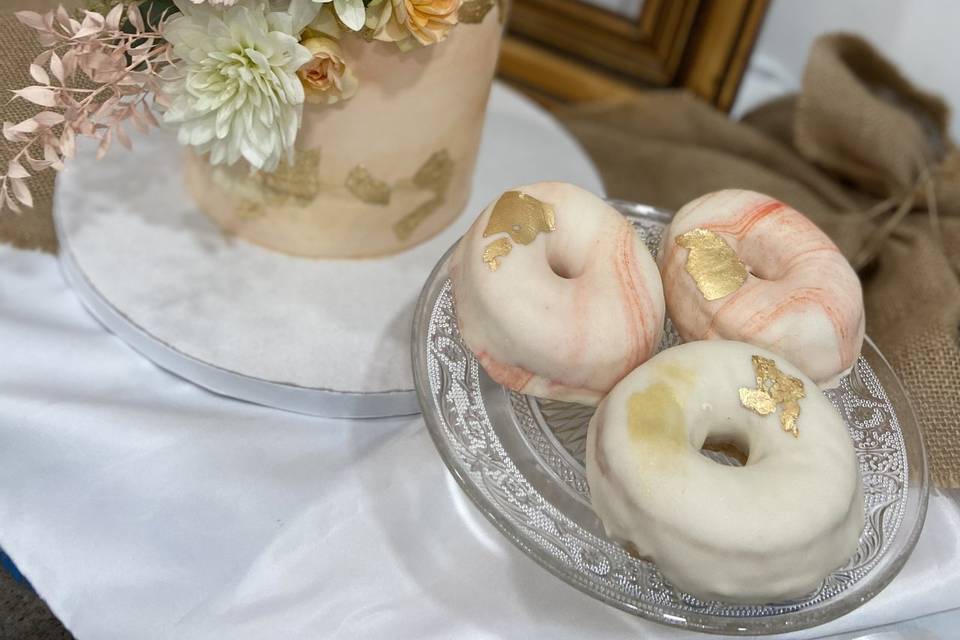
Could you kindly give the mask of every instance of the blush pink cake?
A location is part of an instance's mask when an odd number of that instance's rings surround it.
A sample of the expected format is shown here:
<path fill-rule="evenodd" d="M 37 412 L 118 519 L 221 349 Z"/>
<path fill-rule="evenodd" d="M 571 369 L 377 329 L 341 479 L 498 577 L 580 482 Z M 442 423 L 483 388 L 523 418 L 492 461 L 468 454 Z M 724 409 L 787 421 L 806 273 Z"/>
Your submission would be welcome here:
<path fill-rule="evenodd" d="M 226 231 L 261 246 L 288 254 L 321 258 L 361 258 L 397 253 L 426 240 L 448 226 L 463 210 L 469 195 L 489 92 L 496 65 L 504 20 L 500 3 L 490 2 L 484 15 L 467 17 L 461 9 L 460 22 L 441 43 L 400 53 L 394 44 L 351 37 L 342 42 L 343 54 L 359 84 L 352 98 L 333 104 L 305 104 L 293 166 L 283 165 L 274 173 L 252 173 L 246 164 L 212 167 L 204 158 L 188 152 L 186 162 L 186 184 L 201 209 Z"/>

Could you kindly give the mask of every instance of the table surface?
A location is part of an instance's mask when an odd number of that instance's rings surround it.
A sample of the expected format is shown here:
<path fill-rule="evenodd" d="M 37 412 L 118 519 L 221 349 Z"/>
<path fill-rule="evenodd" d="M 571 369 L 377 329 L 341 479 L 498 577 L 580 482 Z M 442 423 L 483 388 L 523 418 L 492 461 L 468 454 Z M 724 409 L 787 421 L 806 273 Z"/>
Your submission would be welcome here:
<path fill-rule="evenodd" d="M 511 545 L 473 508 L 444 468 L 419 417 L 358 421 L 321 419 L 273 410 L 216 396 L 158 369 L 98 326 L 61 279 L 54 256 L 0 246 L 0 501 L 0 543 L 66 626 L 80 639 L 116 638 L 515 637 L 704 637 L 658 626 L 605 606 L 555 579 Z M 899 577 L 875 599 L 842 619 L 796 637 L 878 638 L 943 638 L 959 621 L 960 577 L 960 509 L 951 497 L 934 494 L 920 544 Z M 516 133 L 555 125 L 548 116 L 500 87 L 489 117 L 514 119 Z M 543 157 L 543 172 L 559 176 L 585 163 L 574 144 L 569 157 Z M 589 164 L 580 184 L 601 190 Z"/>

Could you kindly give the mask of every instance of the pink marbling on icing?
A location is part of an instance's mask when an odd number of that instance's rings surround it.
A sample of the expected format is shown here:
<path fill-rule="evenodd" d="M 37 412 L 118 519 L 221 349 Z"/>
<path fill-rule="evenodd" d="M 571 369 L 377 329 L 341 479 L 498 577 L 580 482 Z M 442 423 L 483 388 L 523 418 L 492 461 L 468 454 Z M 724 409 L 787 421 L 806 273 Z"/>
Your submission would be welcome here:
<path fill-rule="evenodd" d="M 726 190 L 705 195 L 684 206 L 675 216 L 661 247 L 660 263 L 667 308 L 677 330 L 685 340 L 720 339 L 736 340 L 756 344 L 788 359 L 821 386 L 830 383 L 857 361 L 864 335 L 864 318 L 862 292 L 858 277 L 832 241 L 812 221 L 782 202 L 752 191 Z M 742 287 L 722 299 L 707 301 L 685 269 L 688 250 L 676 244 L 675 238 L 695 228 L 709 229 L 723 237 L 747 267 L 749 274 Z"/>
<path fill-rule="evenodd" d="M 665 311 L 659 276 L 654 261 L 628 221 L 599 197 L 566 183 L 539 183 L 516 188 L 556 208 L 556 231 L 540 234 L 528 245 L 515 244 L 494 272 L 482 261 L 483 248 L 506 233 L 482 237 L 495 202 L 486 208 L 462 239 L 452 257 L 450 269 L 461 335 L 492 379 L 509 388 L 534 395 L 595 405 L 615 383 L 652 355 L 660 341 Z M 573 277 L 560 277 L 551 265 L 558 265 Z"/>
<path fill-rule="evenodd" d="M 475 354 L 484 370 L 498 383 L 519 391 L 523 391 L 533 377 L 534 374 L 519 367 L 501 363 L 491 357 L 485 352 L 482 351 Z"/>

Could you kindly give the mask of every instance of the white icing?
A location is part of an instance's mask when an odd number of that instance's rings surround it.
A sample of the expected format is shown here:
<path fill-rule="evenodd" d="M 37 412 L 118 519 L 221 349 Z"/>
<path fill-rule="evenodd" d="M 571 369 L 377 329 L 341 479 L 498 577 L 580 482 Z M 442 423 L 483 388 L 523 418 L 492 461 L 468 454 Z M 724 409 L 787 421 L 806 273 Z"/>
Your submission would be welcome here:
<path fill-rule="evenodd" d="M 679 209 L 663 238 L 659 259 L 667 308 L 679 334 L 687 341 L 720 338 L 755 344 L 787 358 L 822 387 L 827 385 L 854 364 L 862 346 L 864 334 L 864 312 L 860 280 L 833 242 L 804 215 L 764 194 L 743 190 L 724 190 L 702 196 Z M 716 300 L 706 300 L 684 267 L 690 251 L 676 245 L 676 237 L 697 228 L 711 229 L 723 238 L 751 272 L 739 290 Z"/>
<path fill-rule="evenodd" d="M 544 397 L 594 404 L 622 377 L 653 354 L 661 338 L 665 310 L 659 274 L 654 260 L 629 223 L 621 214 L 595 195 L 571 184 L 546 182 L 514 188 L 554 207 L 556 230 L 541 233 L 528 245 L 514 242 L 510 253 L 501 258 L 495 272 L 483 261 L 483 251 L 490 243 L 510 236 L 505 233 L 483 236 L 496 201 L 484 210 L 456 248 L 450 267 L 461 335 L 494 380 L 513 389 Z"/>
<path fill-rule="evenodd" d="M 586 467 L 593 507 L 612 537 L 631 542 L 642 556 L 652 558 L 666 579 L 678 588 L 700 598 L 753 603 L 778 601 L 807 595 L 832 570 L 846 563 L 855 551 L 864 522 L 862 488 L 854 449 L 841 417 L 813 382 L 783 358 L 748 344 L 718 340 L 689 343 L 663 351 L 623 379 L 603 401 L 589 426 Z M 739 388 L 757 386 L 751 356 L 771 358 L 782 372 L 803 380 L 806 396 L 799 401 L 798 438 L 782 430 L 778 412 L 763 417 L 740 404 Z M 674 440 L 658 432 L 631 433 L 628 419 L 630 398 L 660 383 L 675 396 L 681 419 Z M 706 438 L 736 443 L 749 457 L 744 467 L 723 466 L 699 453 Z M 669 421 L 669 411 L 657 416 L 658 425 Z"/>

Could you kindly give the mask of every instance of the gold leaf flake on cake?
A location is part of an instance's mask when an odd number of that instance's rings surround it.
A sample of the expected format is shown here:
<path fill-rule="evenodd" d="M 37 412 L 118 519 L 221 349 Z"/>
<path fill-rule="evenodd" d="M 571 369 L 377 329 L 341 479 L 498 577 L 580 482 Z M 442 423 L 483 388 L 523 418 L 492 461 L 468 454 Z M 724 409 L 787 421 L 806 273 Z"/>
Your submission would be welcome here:
<path fill-rule="evenodd" d="M 448 151 L 444 149 L 433 153 L 417 171 L 413 177 L 413 183 L 421 189 L 432 191 L 437 197 L 446 191 L 452 178 L 454 165 Z"/>
<path fill-rule="evenodd" d="M 388 205 L 391 197 L 391 189 L 388 183 L 375 177 L 361 164 L 353 168 L 348 175 L 345 184 L 350 193 L 363 202 L 368 204 L 381 205 Z"/>
<path fill-rule="evenodd" d="M 756 378 L 757 389 L 744 387 L 739 389 L 740 402 L 743 406 L 762 416 L 770 415 L 780 408 L 780 422 L 783 430 L 798 437 L 800 432 L 797 423 L 800 413 L 799 400 L 805 397 L 804 385 L 802 381 L 779 370 L 774 360 L 755 355 L 751 359 Z"/>
<path fill-rule="evenodd" d="M 419 225 L 437 209 L 443 202 L 442 198 L 435 197 L 419 205 L 393 225 L 394 233 L 398 239 L 405 240 L 411 236 Z"/>
<path fill-rule="evenodd" d="M 488 244 L 484 249 L 482 256 L 483 262 L 489 267 L 490 271 L 496 271 L 500 264 L 500 259 L 510 253 L 513 246 L 511 241 L 507 238 L 500 238 Z"/>
<path fill-rule="evenodd" d="M 274 173 L 258 172 L 254 174 L 255 181 L 263 188 L 266 204 L 278 203 L 277 199 L 291 199 L 302 205 L 310 204 L 319 194 L 321 189 L 319 165 L 320 166 L 320 149 L 295 152 L 293 164 L 282 162 Z"/>
<path fill-rule="evenodd" d="M 488 12 L 497 4 L 497 0 L 465 0 L 460 7 L 458 15 L 458 21 L 462 23 L 475 24 L 482 23 Z"/>
<path fill-rule="evenodd" d="M 493 209 L 483 234 L 483 238 L 498 233 L 507 233 L 517 244 L 528 245 L 541 233 L 549 233 L 556 229 L 555 211 L 553 206 L 527 194 L 517 191 L 508 191 L 500 196 Z"/>
<path fill-rule="evenodd" d="M 240 200 L 235 211 L 237 218 L 248 221 L 257 219 L 265 215 L 264 207 L 259 203 L 248 200 Z"/>
<path fill-rule="evenodd" d="M 448 189 L 453 177 L 454 169 L 454 163 L 448 151 L 444 149 L 433 153 L 416 172 L 412 178 L 412 182 L 415 187 L 432 193 L 432 198 L 416 207 L 393 225 L 393 230 L 398 239 L 405 240 L 411 236 L 423 221 L 445 202 Z"/>
<path fill-rule="evenodd" d="M 676 244 L 689 250 L 685 266 L 685 270 L 694 280 L 699 290 L 706 300 L 711 301 L 725 297 L 740 288 L 747 279 L 747 269 L 727 242 L 719 235 L 708 229 L 697 228 L 678 236 L 675 240 Z"/>
<path fill-rule="evenodd" d="M 214 184 L 236 200 L 236 217 L 243 220 L 252 220 L 266 216 L 271 207 L 301 206 L 306 207 L 316 199 L 323 189 L 320 178 L 321 149 L 295 152 L 293 164 L 283 162 L 274 173 L 260 172 L 250 173 L 248 167 L 241 164 L 230 166 L 217 165 L 211 168 L 211 178 Z"/>

